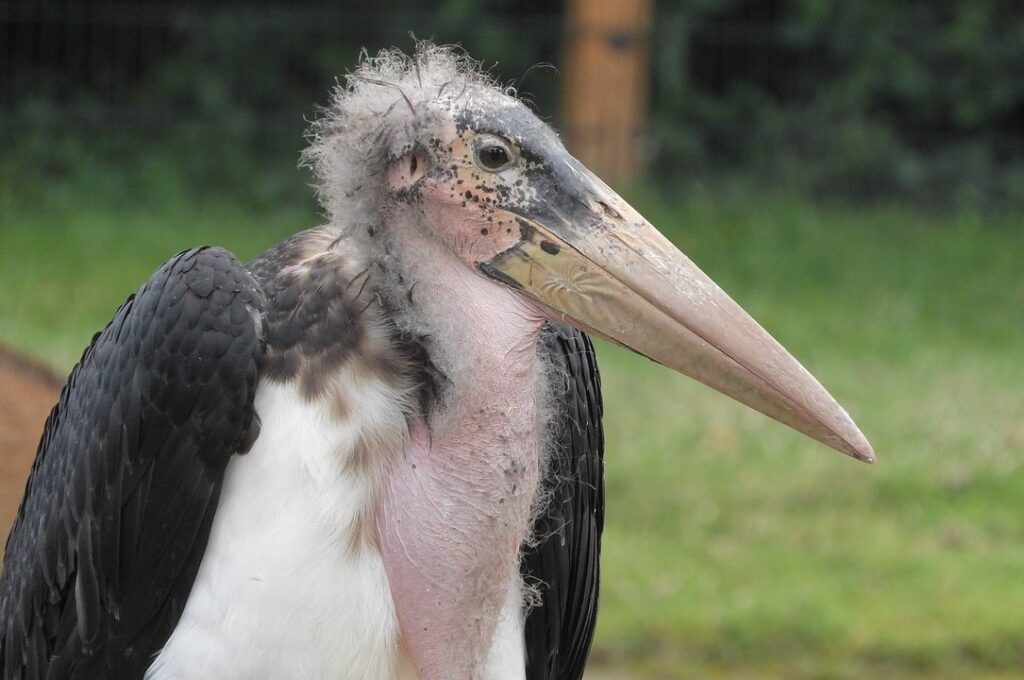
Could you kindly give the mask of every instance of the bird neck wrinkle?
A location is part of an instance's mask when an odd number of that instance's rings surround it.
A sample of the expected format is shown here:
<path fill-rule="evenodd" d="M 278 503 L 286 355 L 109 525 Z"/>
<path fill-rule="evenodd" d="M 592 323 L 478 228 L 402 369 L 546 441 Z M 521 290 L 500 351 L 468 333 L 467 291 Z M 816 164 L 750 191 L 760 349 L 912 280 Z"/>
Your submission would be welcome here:
<path fill-rule="evenodd" d="M 528 533 L 531 508 L 540 478 L 540 421 L 538 415 L 537 339 L 543 319 L 513 293 L 479 276 L 455 258 L 417 257 L 418 267 L 406 269 L 402 277 L 415 283 L 408 313 L 431 338 L 431 359 L 450 380 L 449 393 L 429 419 L 415 418 L 405 452 L 395 460 L 377 511 L 377 532 L 403 636 L 403 642 L 422 679 L 484 676 L 491 640 L 513 579 L 518 577 L 519 550 Z"/>

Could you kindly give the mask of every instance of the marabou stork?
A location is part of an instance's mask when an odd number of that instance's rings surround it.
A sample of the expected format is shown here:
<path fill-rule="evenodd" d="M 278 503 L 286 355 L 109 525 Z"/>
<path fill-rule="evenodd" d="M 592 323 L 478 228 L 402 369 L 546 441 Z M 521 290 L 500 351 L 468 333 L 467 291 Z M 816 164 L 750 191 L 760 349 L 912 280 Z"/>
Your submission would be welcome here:
<path fill-rule="evenodd" d="M 187 250 L 167 262 L 123 306 L 87 349 L 48 420 L 18 519 L 9 537 L 0 592 L 0 667 L 4 680 L 91 678 L 168 680 L 580 678 L 596 617 L 600 536 L 603 519 L 601 396 L 590 332 L 680 371 L 842 452 L 871 462 L 872 448 L 845 412 L 807 371 L 647 221 L 567 152 L 551 129 L 456 50 L 421 44 L 412 58 L 391 50 L 363 62 L 337 91 L 330 110 L 316 125 L 308 158 L 329 224 L 297 234 L 245 265 L 216 247 Z"/>

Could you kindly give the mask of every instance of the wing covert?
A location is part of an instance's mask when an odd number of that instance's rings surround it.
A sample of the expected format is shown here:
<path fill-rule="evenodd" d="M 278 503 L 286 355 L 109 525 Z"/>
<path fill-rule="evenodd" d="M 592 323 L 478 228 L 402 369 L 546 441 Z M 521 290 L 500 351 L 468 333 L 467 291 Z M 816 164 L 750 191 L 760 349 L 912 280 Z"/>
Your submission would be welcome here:
<path fill-rule="evenodd" d="M 48 419 L 16 521 L 9 536 L 0 586 L 0 673 L 5 680 L 96 678 L 139 679 L 179 619 L 203 554 L 220 492 L 224 469 L 232 454 L 250 447 L 258 427 L 253 401 L 262 353 L 262 298 L 254 281 L 229 252 L 213 247 L 182 252 L 160 268 L 118 311 L 109 325 L 95 337 L 72 373 Z"/>

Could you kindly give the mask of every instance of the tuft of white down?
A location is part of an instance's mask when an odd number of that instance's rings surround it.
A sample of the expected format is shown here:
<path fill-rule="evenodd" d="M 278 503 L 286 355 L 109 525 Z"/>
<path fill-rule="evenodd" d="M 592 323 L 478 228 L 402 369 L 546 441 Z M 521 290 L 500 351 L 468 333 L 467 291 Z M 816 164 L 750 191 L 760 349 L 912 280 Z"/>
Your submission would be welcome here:
<path fill-rule="evenodd" d="M 432 126 L 439 111 L 448 112 L 473 100 L 484 100 L 492 107 L 510 107 L 518 105 L 512 87 L 503 88 L 472 59 L 456 47 L 435 45 L 422 40 L 411 57 L 397 49 L 381 50 L 374 58 L 364 54 L 356 70 L 345 76 L 344 83 L 334 89 L 330 105 L 306 132 L 311 145 L 303 153 L 303 164 L 313 171 L 318 198 L 328 214 L 331 223 L 346 230 L 351 238 L 364 240 L 368 227 L 377 227 L 385 211 L 383 181 L 385 163 L 408 151 L 407 146 L 415 142 L 422 126 Z"/>
<path fill-rule="evenodd" d="M 349 418 L 339 418 L 326 400 L 304 400 L 294 386 L 261 382 L 254 402 L 263 422 L 260 436 L 248 454 L 234 458 L 227 467 L 223 491 L 203 561 L 178 626 L 146 675 L 146 680 L 244 680 L 321 679 L 356 678 L 382 680 L 394 677 L 399 634 L 386 575 L 378 550 L 366 541 L 353 540 L 353 531 L 371 515 L 379 481 L 353 472 L 344 465 L 363 440 L 401 448 L 405 430 L 404 397 L 381 381 L 344 376 L 345 396 L 358 406 Z M 373 455 L 389 456 L 394 453 L 382 450 Z"/>

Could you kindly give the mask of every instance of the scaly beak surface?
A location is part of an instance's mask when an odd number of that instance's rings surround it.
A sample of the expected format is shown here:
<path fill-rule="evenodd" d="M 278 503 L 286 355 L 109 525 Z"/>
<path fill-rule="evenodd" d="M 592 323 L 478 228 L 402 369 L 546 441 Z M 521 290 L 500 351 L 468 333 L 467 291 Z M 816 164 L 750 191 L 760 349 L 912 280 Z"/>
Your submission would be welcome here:
<path fill-rule="evenodd" d="M 487 274 L 516 287 L 565 317 L 566 321 L 626 347 L 693 378 L 837 450 L 868 463 L 875 460 L 872 447 L 842 407 L 800 363 L 679 250 L 603 182 L 576 162 L 572 164 L 573 186 L 579 191 L 570 210 L 546 209 L 539 215 L 519 215 L 523 241 L 480 266 Z"/>

